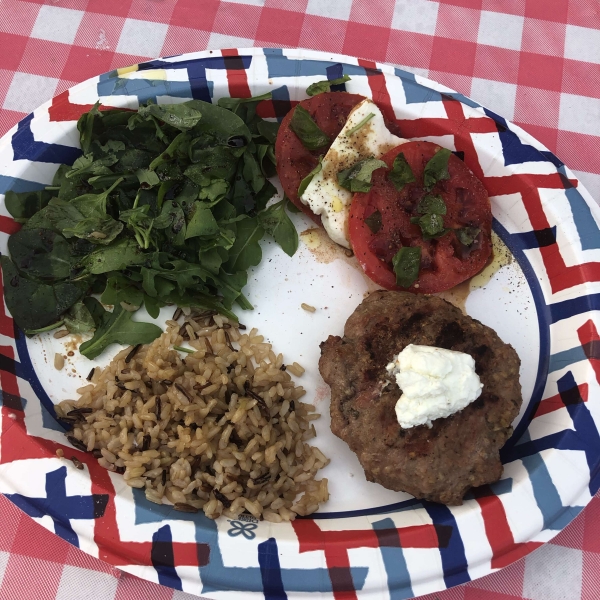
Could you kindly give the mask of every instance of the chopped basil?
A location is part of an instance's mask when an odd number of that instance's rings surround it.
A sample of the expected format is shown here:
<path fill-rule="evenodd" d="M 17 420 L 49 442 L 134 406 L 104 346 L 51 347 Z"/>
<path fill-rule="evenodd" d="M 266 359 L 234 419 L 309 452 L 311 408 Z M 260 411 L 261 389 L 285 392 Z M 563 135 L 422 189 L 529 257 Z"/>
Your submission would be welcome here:
<path fill-rule="evenodd" d="M 392 170 L 388 173 L 388 178 L 394 185 L 398 191 L 402 190 L 405 184 L 416 181 L 414 174 L 403 153 L 399 153 L 395 158 L 392 166 Z"/>
<path fill-rule="evenodd" d="M 363 118 L 357 125 L 346 132 L 346 137 L 350 137 L 351 136 L 359 130 L 370 120 L 374 117 L 375 117 L 375 113 L 370 113 L 370 114 Z"/>
<path fill-rule="evenodd" d="M 480 228 L 472 227 L 463 227 L 465 228 L 456 229 L 455 232 L 456 236 L 460 243 L 466 246 L 471 246 L 480 232 Z"/>
<path fill-rule="evenodd" d="M 329 80 L 325 80 L 314 83 L 309 86 L 306 90 L 307 95 L 314 96 L 325 92 L 329 92 L 331 87 L 336 85 L 340 85 L 350 80 L 350 78 L 348 75 L 344 75 L 340 78 Z"/>
<path fill-rule="evenodd" d="M 312 118 L 308 111 L 298 104 L 295 109 L 290 124 L 291 128 L 306 148 L 310 150 L 315 150 L 328 144 L 330 141 L 329 137 L 323 132 Z"/>
<path fill-rule="evenodd" d="M 445 148 L 442 148 L 429 160 L 424 170 L 424 188 L 428 191 L 432 189 L 438 181 L 450 179 L 450 175 L 448 169 L 448 161 L 451 154 L 451 151 Z"/>
<path fill-rule="evenodd" d="M 368 192 L 371 188 L 371 179 L 373 171 L 379 168 L 387 166 L 385 162 L 374 158 L 370 158 L 358 162 L 348 169 L 343 170 L 338 173 L 338 184 L 352 192 Z"/>
<path fill-rule="evenodd" d="M 408 288 L 417 280 L 420 266 L 421 250 L 419 245 L 414 247 L 404 247 L 400 249 L 392 259 L 393 269 L 396 276 L 396 284 L 401 287 Z"/>
<path fill-rule="evenodd" d="M 298 189 L 298 196 L 300 197 L 303 195 L 314 176 L 320 172 L 322 168 L 322 162 L 323 156 L 319 157 L 319 162 L 317 166 L 304 178 L 302 180 Z"/>
<path fill-rule="evenodd" d="M 376 234 L 380 230 L 382 226 L 382 214 L 377 210 L 374 212 L 364 220 L 365 224 L 368 226 L 372 233 Z"/>
<path fill-rule="evenodd" d="M 418 224 L 422 231 L 423 239 L 427 240 L 441 236 L 447 232 L 444 226 L 442 215 L 435 214 L 426 214 L 421 217 L 415 217 L 411 218 L 411 223 Z"/>
<path fill-rule="evenodd" d="M 442 197 L 438 195 L 426 195 L 419 203 L 417 207 L 417 212 L 420 214 L 430 214 L 445 215 L 447 211 L 445 203 Z"/>

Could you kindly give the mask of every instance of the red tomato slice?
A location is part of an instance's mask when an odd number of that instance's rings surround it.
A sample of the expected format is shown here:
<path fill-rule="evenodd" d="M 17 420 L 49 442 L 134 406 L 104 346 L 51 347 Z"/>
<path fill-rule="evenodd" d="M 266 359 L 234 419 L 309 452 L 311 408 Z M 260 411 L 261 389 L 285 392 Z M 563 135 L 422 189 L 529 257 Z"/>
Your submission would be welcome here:
<path fill-rule="evenodd" d="M 373 173 L 371 190 L 367 193 L 358 193 L 354 195 L 350 210 L 349 233 L 354 253 L 366 274 L 379 285 L 390 290 L 407 290 L 416 293 L 434 293 L 449 289 L 473 276 L 484 267 L 491 253 L 491 206 L 484 186 L 458 157 L 450 155 L 448 166 L 451 179 L 439 181 L 431 191 L 426 192 L 423 187 L 423 172 L 426 164 L 440 148 L 437 144 L 421 141 L 404 143 L 389 152 L 381 158 L 391 168 L 396 155 L 403 153 L 416 178 L 416 182 L 407 184 L 399 192 L 387 178 L 388 170 L 380 169 Z M 444 227 L 452 229 L 436 239 L 424 240 L 420 226 L 410 222 L 411 217 L 421 216 L 415 211 L 421 199 L 428 193 L 442 196 L 448 211 L 443 217 Z M 421 263 L 418 278 L 408 289 L 396 286 L 396 278 L 392 265 L 392 258 L 403 246 L 421 246 Z M 459 241 L 454 230 L 473 226 L 481 230 L 471 245 L 467 247 Z M 381 228 L 375 234 L 364 221 L 378 211 L 381 216 Z"/>
<path fill-rule="evenodd" d="M 321 221 L 320 217 L 312 212 L 309 207 L 300 201 L 297 193 L 301 182 L 317 165 L 321 155 L 325 155 L 331 144 L 314 151 L 307 150 L 289 126 L 293 113 L 292 109 L 281 122 L 275 146 L 275 152 L 278 174 L 285 193 L 292 202 L 296 206 L 320 225 Z M 298 103 L 309 112 L 317 124 L 329 137 L 332 144 L 344 125 L 351 110 L 365 98 L 360 95 L 343 92 L 326 92 L 304 100 Z M 392 133 L 400 136 L 397 125 L 386 121 L 388 127 Z"/>

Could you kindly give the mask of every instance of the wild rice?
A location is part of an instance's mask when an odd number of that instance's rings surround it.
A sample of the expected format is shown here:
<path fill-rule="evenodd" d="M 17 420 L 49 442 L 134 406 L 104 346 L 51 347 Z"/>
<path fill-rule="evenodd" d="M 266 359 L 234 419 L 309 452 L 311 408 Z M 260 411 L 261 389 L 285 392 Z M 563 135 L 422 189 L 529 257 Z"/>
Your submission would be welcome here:
<path fill-rule="evenodd" d="M 318 470 L 330 462 L 319 450 L 305 442 L 316 435 L 311 420 L 318 417 L 313 406 L 299 401 L 306 391 L 295 385 L 290 374 L 300 376 L 305 370 L 296 362 L 283 367 L 283 356 L 275 354 L 256 329 L 248 331 L 222 316 L 183 310 L 184 322 L 168 321 L 166 332 L 151 344 L 125 349 L 118 354 L 107 368 L 92 370 L 90 384 L 78 390 L 78 400 L 65 400 L 56 407 L 58 416 L 69 421 L 73 427 L 66 437 L 77 449 L 92 452 L 101 466 L 122 475 L 129 486 L 144 489 L 147 499 L 156 503 L 170 502 L 178 510 L 188 512 L 203 510 L 210 519 L 223 515 L 235 519 L 243 512 L 273 522 L 288 521 L 313 512 L 328 499 L 327 479 L 314 480 Z M 191 353 L 182 358 L 175 348 L 183 343 L 183 335 L 190 339 Z"/>

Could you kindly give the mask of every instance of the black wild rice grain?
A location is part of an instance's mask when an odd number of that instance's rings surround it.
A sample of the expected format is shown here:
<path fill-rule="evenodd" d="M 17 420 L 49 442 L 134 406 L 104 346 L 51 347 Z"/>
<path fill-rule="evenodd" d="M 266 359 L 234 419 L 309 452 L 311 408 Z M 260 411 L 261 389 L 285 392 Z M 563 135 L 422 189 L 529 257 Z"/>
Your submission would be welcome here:
<path fill-rule="evenodd" d="M 75 467 L 79 470 L 83 470 L 84 468 L 84 466 L 81 461 L 80 461 L 74 456 L 73 455 L 70 459 L 73 463 Z"/>
<path fill-rule="evenodd" d="M 229 508 L 231 506 L 232 502 L 223 494 L 217 490 L 213 488 L 213 493 L 216 499 L 220 501 L 223 505 L 225 508 Z"/>
<path fill-rule="evenodd" d="M 86 378 L 89 382 L 93 378 L 95 371 L 95 367 L 93 367 Z"/>
<path fill-rule="evenodd" d="M 270 480 L 271 476 L 270 472 L 268 472 L 264 474 L 255 479 L 251 480 L 253 481 L 255 485 L 259 485 L 265 483 Z"/>
<path fill-rule="evenodd" d="M 126 469 L 125 467 L 115 467 L 115 472 L 119 474 L 124 474 Z"/>
<path fill-rule="evenodd" d="M 148 434 L 143 436 L 143 441 L 141 450 L 142 452 L 146 451 L 150 448 L 151 440 L 151 436 Z"/>
<path fill-rule="evenodd" d="M 161 420 L 162 405 L 161 400 L 159 396 L 156 396 L 156 405 L 155 403 L 156 409 L 156 414 L 157 420 Z"/>
<path fill-rule="evenodd" d="M 182 393 L 187 399 L 191 401 L 192 399 L 191 395 L 189 393 L 184 387 L 177 383 L 173 384 L 175 385 L 176 389 Z"/>
<path fill-rule="evenodd" d="M 125 363 L 128 364 L 139 350 L 141 348 L 142 344 L 136 344 L 132 349 L 127 355 L 125 358 Z"/>
<path fill-rule="evenodd" d="M 286 365 L 284 364 L 282 364 L 280 368 L 281 371 L 286 371 Z"/>
<path fill-rule="evenodd" d="M 165 468 L 162 473 L 161 482 L 164 487 L 166 485 L 167 477 L 167 471 Z"/>
<path fill-rule="evenodd" d="M 87 447 L 83 443 L 73 436 L 68 435 L 66 436 L 69 442 L 76 448 L 82 451 L 87 452 Z"/>
<path fill-rule="evenodd" d="M 174 321 L 178 321 L 182 314 L 182 312 L 181 308 L 178 307 L 175 311 L 172 317 L 173 322 Z"/>
<path fill-rule="evenodd" d="M 174 509 L 181 512 L 192 513 L 199 513 L 198 509 L 188 504 L 184 503 L 175 503 L 173 506 Z"/>

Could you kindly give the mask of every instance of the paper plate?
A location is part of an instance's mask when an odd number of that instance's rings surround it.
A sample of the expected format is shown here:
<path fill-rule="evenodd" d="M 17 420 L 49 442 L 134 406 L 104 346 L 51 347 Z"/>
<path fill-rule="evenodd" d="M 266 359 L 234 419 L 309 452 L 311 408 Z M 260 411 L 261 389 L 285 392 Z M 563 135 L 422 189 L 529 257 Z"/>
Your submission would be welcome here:
<path fill-rule="evenodd" d="M 142 493 L 127 486 L 121 476 L 102 469 L 93 457 L 69 447 L 54 416 L 53 403 L 74 396 L 93 364 L 77 354 L 75 341 L 55 340 L 50 333 L 27 340 L 1 304 L 0 382 L 1 388 L 0 491 L 41 524 L 88 553 L 143 578 L 210 598 L 266 597 L 407 598 L 463 583 L 508 565 L 552 538 L 586 505 L 599 487 L 600 441 L 597 424 L 600 418 L 598 309 L 600 305 L 600 216 L 595 203 L 564 164 L 525 132 L 471 100 L 440 85 L 393 67 L 305 50 L 253 49 L 203 52 L 147 62 L 89 79 L 40 107 L 0 139 L 0 192 L 36 190 L 50 183 L 59 163 L 72 163 L 80 154 L 75 120 L 99 99 L 104 105 L 133 108 L 150 98 L 159 103 L 272 93 L 273 98 L 258 108 L 264 117 L 282 118 L 313 82 L 350 75 L 345 90 L 374 98 L 398 123 L 405 137 L 432 140 L 460 154 L 488 189 L 492 202 L 497 255 L 506 257 L 492 271 L 447 296 L 514 346 L 522 360 L 523 407 L 502 456 L 505 467 L 501 481 L 470 494 L 459 508 L 424 502 L 368 482 L 355 456 L 329 429 L 328 390 L 318 374 L 319 343 L 330 334 L 341 334 L 346 319 L 372 287 L 353 260 L 334 248 L 303 216 L 294 215 L 302 242 L 293 260 L 265 241 L 263 263 L 251 272 L 246 292 L 256 310 L 242 314 L 242 321 L 259 329 L 289 361 L 296 360 L 308 369 L 301 382 L 322 413 L 315 442 L 332 461 L 322 474 L 330 479 L 331 499 L 313 517 L 279 525 L 248 518 L 211 520 L 147 502 Z M 5 252 L 8 235 L 18 229 L 1 203 L 0 252 Z M 55 351 L 67 355 L 67 365 L 59 372 L 52 367 Z M 100 359 L 105 365 L 117 349 L 113 345 Z M 302 301 L 318 308 L 314 314 L 300 309 Z M 85 465 L 80 471 L 68 459 L 73 455 Z M 56 448 L 63 448 L 66 459 L 56 457 Z M 164 308 L 159 323 L 171 313 Z"/>

